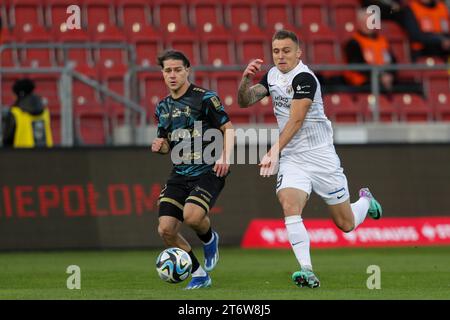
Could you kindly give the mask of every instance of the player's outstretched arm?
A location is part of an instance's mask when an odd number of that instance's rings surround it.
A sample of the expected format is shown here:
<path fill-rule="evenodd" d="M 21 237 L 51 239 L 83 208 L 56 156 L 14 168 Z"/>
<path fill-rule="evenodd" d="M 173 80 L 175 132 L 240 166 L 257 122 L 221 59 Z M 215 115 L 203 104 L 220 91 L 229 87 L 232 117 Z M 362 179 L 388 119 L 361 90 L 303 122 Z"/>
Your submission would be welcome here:
<path fill-rule="evenodd" d="M 279 154 L 284 147 L 288 144 L 295 134 L 299 131 L 302 126 L 307 113 L 312 103 L 312 100 L 307 98 L 302 99 L 296 99 L 292 100 L 289 119 L 284 128 L 280 134 L 278 141 L 273 145 L 269 151 L 263 158 L 260 164 L 260 175 L 264 177 L 268 177 L 275 174 L 275 170 L 277 163 L 279 159 Z"/>
<path fill-rule="evenodd" d="M 169 153 L 170 149 L 169 143 L 168 143 L 167 139 L 163 138 L 157 138 L 153 140 L 151 148 L 152 152 L 163 154 L 165 154 Z"/>
<path fill-rule="evenodd" d="M 255 76 L 257 72 L 261 70 L 261 65 L 264 61 L 260 59 L 256 59 L 249 63 L 244 72 L 238 91 L 238 103 L 242 109 L 243 108 L 248 107 L 252 105 L 265 97 L 268 93 L 267 89 L 262 85 L 258 84 L 251 86 L 253 77 Z"/>
<path fill-rule="evenodd" d="M 309 109 L 312 104 L 312 100 L 307 98 L 302 99 L 296 99 L 292 100 L 289 119 L 284 128 L 280 134 L 278 142 L 271 148 L 280 152 L 287 145 L 295 134 L 299 131 L 302 126 L 307 113 Z"/>

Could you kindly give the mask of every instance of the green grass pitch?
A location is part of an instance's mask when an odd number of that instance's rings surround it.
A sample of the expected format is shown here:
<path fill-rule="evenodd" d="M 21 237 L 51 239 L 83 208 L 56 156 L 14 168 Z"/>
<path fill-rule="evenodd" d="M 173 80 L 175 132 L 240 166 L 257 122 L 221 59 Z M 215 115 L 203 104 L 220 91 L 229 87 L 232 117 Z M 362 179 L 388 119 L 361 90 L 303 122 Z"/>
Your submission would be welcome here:
<path fill-rule="evenodd" d="M 383 248 L 333 249 L 312 249 L 312 257 L 316 272 L 322 284 L 319 289 L 299 288 L 292 283 L 290 278 L 293 271 L 297 270 L 297 263 L 291 250 L 247 250 L 223 246 L 220 250 L 220 262 L 212 273 L 213 287 L 205 289 L 190 291 L 183 290 L 188 281 L 178 284 L 168 284 L 159 279 L 154 268 L 156 257 L 161 250 L 108 251 L 79 251 L 0 253 L 0 299 L 168 299 L 172 300 L 201 299 L 269 299 L 280 299 L 284 300 L 299 299 L 450 299 L 450 247 Z M 78 265 L 81 269 L 81 290 L 68 290 L 66 284 L 67 279 L 70 275 L 65 272 L 69 265 Z M 371 274 L 366 273 L 369 265 L 378 265 L 381 270 L 381 289 L 368 290 L 366 283 Z M 201 248 L 195 248 L 197 255 L 202 260 Z"/>

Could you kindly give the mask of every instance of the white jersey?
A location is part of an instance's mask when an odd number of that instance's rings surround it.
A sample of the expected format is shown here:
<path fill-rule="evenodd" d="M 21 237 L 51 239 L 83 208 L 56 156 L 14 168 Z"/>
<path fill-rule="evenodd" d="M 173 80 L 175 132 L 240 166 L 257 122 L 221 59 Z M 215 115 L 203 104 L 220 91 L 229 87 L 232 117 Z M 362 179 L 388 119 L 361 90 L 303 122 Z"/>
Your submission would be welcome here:
<path fill-rule="evenodd" d="M 305 118 L 301 128 L 282 151 L 282 156 L 314 149 L 333 144 L 333 132 L 331 123 L 325 115 L 320 84 L 313 72 L 305 65 L 301 61 L 294 69 L 287 73 L 283 73 L 276 67 L 272 67 L 260 82 L 263 85 L 267 88 L 272 99 L 274 112 L 281 132 L 284 128 L 289 118 L 292 99 L 310 98 L 313 102 Z"/>

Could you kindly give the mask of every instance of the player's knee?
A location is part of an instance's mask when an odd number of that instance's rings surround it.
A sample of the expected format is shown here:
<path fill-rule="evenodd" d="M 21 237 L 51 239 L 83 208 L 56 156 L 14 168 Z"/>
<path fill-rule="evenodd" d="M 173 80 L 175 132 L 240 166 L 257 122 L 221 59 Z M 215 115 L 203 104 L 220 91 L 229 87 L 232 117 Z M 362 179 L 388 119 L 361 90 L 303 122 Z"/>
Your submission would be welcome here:
<path fill-rule="evenodd" d="M 289 199 L 284 198 L 280 198 L 280 203 L 282 207 L 284 214 L 301 214 L 301 210 L 299 205 L 296 202 Z"/>
<path fill-rule="evenodd" d="M 354 228 L 354 224 L 353 221 L 350 221 L 344 220 L 337 223 L 336 224 L 339 229 L 345 233 L 351 232 Z"/>
<path fill-rule="evenodd" d="M 198 215 L 192 214 L 186 214 L 184 217 L 184 223 L 193 228 L 200 226 L 202 222 L 202 218 L 204 218 Z"/>
<path fill-rule="evenodd" d="M 158 232 L 161 238 L 164 239 L 171 239 L 177 236 L 174 228 L 170 226 L 163 225 L 159 225 L 158 228 Z"/>

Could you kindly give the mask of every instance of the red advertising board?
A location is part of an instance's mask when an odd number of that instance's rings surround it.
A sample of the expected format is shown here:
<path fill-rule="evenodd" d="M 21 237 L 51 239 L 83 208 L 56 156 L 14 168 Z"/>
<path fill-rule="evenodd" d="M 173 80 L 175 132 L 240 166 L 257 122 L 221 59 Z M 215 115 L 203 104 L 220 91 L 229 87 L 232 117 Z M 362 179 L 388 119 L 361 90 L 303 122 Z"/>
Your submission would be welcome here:
<path fill-rule="evenodd" d="M 312 247 L 317 248 L 349 247 L 402 246 L 450 245 L 450 218 L 446 217 L 426 217 L 414 218 L 384 218 L 378 221 L 368 219 L 356 229 L 349 233 L 345 233 L 339 230 L 330 219 L 304 219 L 304 224 L 308 231 Z M 289 248 L 290 245 L 283 219 L 254 219 L 250 223 L 244 235 L 241 245 L 244 248 Z"/>

